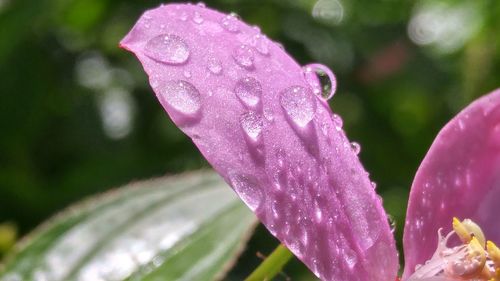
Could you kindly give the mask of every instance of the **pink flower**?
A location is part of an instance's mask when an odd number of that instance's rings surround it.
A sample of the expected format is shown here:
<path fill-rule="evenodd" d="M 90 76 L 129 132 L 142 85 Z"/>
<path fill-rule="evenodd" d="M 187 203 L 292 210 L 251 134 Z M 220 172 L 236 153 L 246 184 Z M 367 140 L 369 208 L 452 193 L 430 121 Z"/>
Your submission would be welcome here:
<path fill-rule="evenodd" d="M 133 52 L 141 62 L 150 79 L 150 83 L 160 102 L 174 122 L 190 137 L 205 157 L 270 231 L 279 239 L 322 280 L 392 281 L 396 278 L 399 265 L 395 242 L 379 197 L 375 192 L 367 173 L 358 159 L 356 146 L 352 146 L 342 129 L 342 120 L 330 111 L 327 101 L 321 97 L 318 81 L 308 68 L 303 69 L 276 43 L 270 40 L 256 27 L 248 26 L 233 15 L 226 15 L 199 5 L 171 4 L 147 11 L 122 41 L 121 46 Z M 456 242 L 457 247 L 445 248 L 447 240 L 437 240 L 440 227 L 448 234 L 453 217 L 470 218 L 482 225 L 486 237 L 500 243 L 500 225 L 494 217 L 499 212 L 500 184 L 500 91 L 496 91 L 472 104 L 448 124 L 438 136 L 417 173 L 411 192 L 404 239 L 406 265 L 403 280 L 467 280 L 459 269 L 473 263 L 476 238 L 466 241 L 468 233 L 479 235 L 472 223 L 456 224 L 466 230 L 458 233 L 465 242 Z M 491 255 L 482 248 L 490 270 L 495 268 Z M 410 278 L 417 265 L 430 259 L 432 268 L 423 266 Z M 334 76 L 322 66 L 310 65 L 328 72 L 335 88 Z M 439 244 L 437 254 L 431 259 Z"/>

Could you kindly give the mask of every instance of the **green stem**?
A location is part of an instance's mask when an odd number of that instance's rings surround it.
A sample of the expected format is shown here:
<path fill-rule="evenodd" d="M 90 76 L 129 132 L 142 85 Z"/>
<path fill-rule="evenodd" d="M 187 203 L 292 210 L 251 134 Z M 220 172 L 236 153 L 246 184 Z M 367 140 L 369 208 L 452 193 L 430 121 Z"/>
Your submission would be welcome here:
<path fill-rule="evenodd" d="M 293 255 L 284 245 L 280 244 L 244 281 L 257 281 L 270 280 L 282 271 L 282 269 L 286 264 L 293 256 Z"/>

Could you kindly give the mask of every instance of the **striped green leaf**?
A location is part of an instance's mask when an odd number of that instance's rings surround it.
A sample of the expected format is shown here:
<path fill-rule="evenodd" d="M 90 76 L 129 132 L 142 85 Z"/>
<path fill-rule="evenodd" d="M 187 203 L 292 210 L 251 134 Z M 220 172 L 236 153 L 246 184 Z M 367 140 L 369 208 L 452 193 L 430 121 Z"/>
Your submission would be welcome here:
<path fill-rule="evenodd" d="M 256 221 L 254 216 L 240 201 L 226 184 L 216 175 L 210 172 L 198 172 L 135 183 L 129 186 L 84 202 L 70 209 L 48 222 L 21 242 L 16 251 L 8 260 L 0 274 L 0 280 L 5 281 L 32 280 L 41 281 L 76 280 L 81 281 L 142 280 L 211 280 L 223 277 L 224 272 L 234 261 L 252 231 Z"/>

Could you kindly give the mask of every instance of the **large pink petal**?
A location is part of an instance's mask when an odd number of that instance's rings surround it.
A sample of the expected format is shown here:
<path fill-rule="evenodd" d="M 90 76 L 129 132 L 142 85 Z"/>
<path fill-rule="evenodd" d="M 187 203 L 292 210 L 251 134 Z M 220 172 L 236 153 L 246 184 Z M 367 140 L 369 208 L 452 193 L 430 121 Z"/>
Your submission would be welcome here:
<path fill-rule="evenodd" d="M 385 213 L 368 177 L 341 128 L 340 119 L 334 121 L 327 103 L 313 94 L 305 80 L 301 67 L 277 44 L 268 39 L 255 27 L 251 27 L 237 19 L 197 5 L 166 5 L 145 13 L 121 43 L 123 47 L 133 52 L 141 61 L 159 100 L 172 119 L 194 142 L 207 159 L 257 215 L 267 228 L 313 271 L 324 280 L 365 280 L 381 281 L 394 280 L 398 266 L 397 254 Z"/>
<path fill-rule="evenodd" d="M 462 111 L 443 128 L 436 138 L 417 172 L 411 191 L 404 236 L 405 264 L 404 277 L 408 277 L 413 271 L 417 264 L 422 264 L 431 257 L 436 248 L 438 228 L 443 228 L 445 234 L 451 230 L 452 217 L 456 216 L 461 219 L 470 218 L 477 222 L 483 229 L 487 238 L 500 244 L 500 222 L 499 218 L 500 210 L 500 89 L 474 102 Z"/>

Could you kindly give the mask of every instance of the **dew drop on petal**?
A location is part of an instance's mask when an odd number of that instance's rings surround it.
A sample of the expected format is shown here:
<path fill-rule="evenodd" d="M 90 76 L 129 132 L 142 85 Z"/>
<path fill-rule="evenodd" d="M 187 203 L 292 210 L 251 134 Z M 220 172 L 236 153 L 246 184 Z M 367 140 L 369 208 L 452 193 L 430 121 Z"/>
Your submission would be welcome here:
<path fill-rule="evenodd" d="M 188 17 L 188 15 L 185 11 L 181 13 L 180 18 L 181 21 L 187 21 Z"/>
<path fill-rule="evenodd" d="M 285 161 L 286 163 L 287 156 L 284 150 L 280 148 L 275 152 L 276 158 L 278 162 L 279 167 L 282 168 L 285 166 Z"/>
<path fill-rule="evenodd" d="M 212 57 L 208 59 L 207 66 L 208 70 L 213 74 L 219 75 L 222 71 L 222 67 L 221 63 L 217 58 L 213 57 Z"/>
<path fill-rule="evenodd" d="M 235 86 L 234 91 L 238 98 L 246 105 L 250 107 L 255 107 L 259 103 L 262 93 L 262 88 L 260 83 L 255 78 L 251 77 L 244 77 L 237 81 Z"/>
<path fill-rule="evenodd" d="M 301 86 L 293 86 L 288 88 L 287 88 L 280 93 L 280 103 L 282 107 L 285 111 L 287 115 L 294 123 L 300 127 L 305 127 L 313 118 L 315 114 L 316 110 L 316 104 L 314 96 L 309 89 Z"/>
<path fill-rule="evenodd" d="M 337 114 L 333 114 L 332 119 L 335 125 L 335 129 L 338 131 L 340 131 L 342 129 L 343 125 L 343 121 L 341 117 Z"/>
<path fill-rule="evenodd" d="M 182 64 L 186 62 L 189 57 L 190 53 L 189 48 L 185 41 L 180 37 L 176 35 L 170 34 L 161 34 L 149 40 L 146 44 L 144 49 L 144 53 L 149 57 L 155 60 L 166 63 L 171 64 Z"/>
<path fill-rule="evenodd" d="M 345 247 L 342 251 L 343 252 L 344 260 L 345 263 L 351 270 L 354 269 L 354 268 L 358 261 L 358 259 L 355 251 L 349 247 Z"/>
<path fill-rule="evenodd" d="M 394 233 L 396 229 L 396 221 L 393 216 L 389 215 L 388 216 L 388 222 L 390 226 L 391 232 Z"/>
<path fill-rule="evenodd" d="M 159 86 L 160 82 L 156 77 L 150 77 L 150 78 L 149 82 L 152 88 L 155 89 Z"/>
<path fill-rule="evenodd" d="M 328 130 L 329 126 L 328 128 L 328 123 L 323 123 L 321 126 L 321 130 L 324 136 L 327 136 L 328 134 Z"/>
<path fill-rule="evenodd" d="M 235 173 L 231 173 L 229 177 L 231 185 L 239 195 L 243 201 L 247 204 L 252 211 L 255 211 L 258 207 L 262 199 L 262 191 L 256 179 L 248 175 L 239 174 Z"/>
<path fill-rule="evenodd" d="M 359 143 L 355 142 L 351 142 L 351 147 L 355 154 L 359 154 L 361 150 L 361 147 Z"/>
<path fill-rule="evenodd" d="M 272 122 L 274 121 L 274 115 L 272 109 L 268 108 L 264 108 L 263 113 L 263 114 L 267 121 Z"/>
<path fill-rule="evenodd" d="M 252 111 L 248 111 L 250 112 L 243 113 L 240 118 L 240 120 L 241 126 L 246 135 L 255 141 L 258 140 L 259 137 L 262 131 L 263 126 L 263 122 L 262 117 L 258 114 Z"/>
<path fill-rule="evenodd" d="M 204 21 L 204 20 L 200 13 L 196 12 L 195 12 L 193 16 L 193 19 L 192 19 L 194 23 L 199 24 L 203 23 Z"/>
<path fill-rule="evenodd" d="M 165 83 L 161 86 L 160 91 L 160 98 L 167 102 L 169 105 L 179 112 L 185 114 L 190 115 L 194 114 L 199 111 L 201 105 L 200 94 L 198 90 L 190 83 L 186 81 L 180 80 L 173 80 Z"/>
<path fill-rule="evenodd" d="M 184 77 L 188 78 L 192 78 L 190 77 L 192 76 L 190 71 L 186 70 L 183 72 L 184 76 Z"/>
<path fill-rule="evenodd" d="M 254 47 L 260 54 L 265 55 L 269 54 L 269 42 L 266 36 L 259 33 L 259 34 L 254 35 L 251 41 L 252 46 L 254 46 Z"/>
<path fill-rule="evenodd" d="M 234 15 L 236 14 L 231 14 L 223 17 L 221 21 L 221 26 L 225 29 L 231 32 L 235 33 L 239 31 L 238 20 L 238 18 Z"/>
<path fill-rule="evenodd" d="M 499 147 L 500 147 L 500 124 L 496 124 L 491 131 L 490 136 L 490 141 L 494 146 Z"/>
<path fill-rule="evenodd" d="M 206 6 L 207 5 L 203 2 L 198 2 L 196 5 L 199 7 L 205 8 Z"/>
<path fill-rule="evenodd" d="M 327 66 L 319 64 L 310 64 L 303 67 L 304 76 L 306 80 L 312 89 L 313 93 L 325 100 L 329 100 L 335 94 L 336 88 L 336 80 L 335 76 L 331 70 Z"/>
<path fill-rule="evenodd" d="M 254 55 L 252 50 L 249 46 L 245 45 L 240 45 L 233 50 L 233 57 L 236 63 L 242 67 L 248 69 L 252 69 L 254 66 Z"/>

